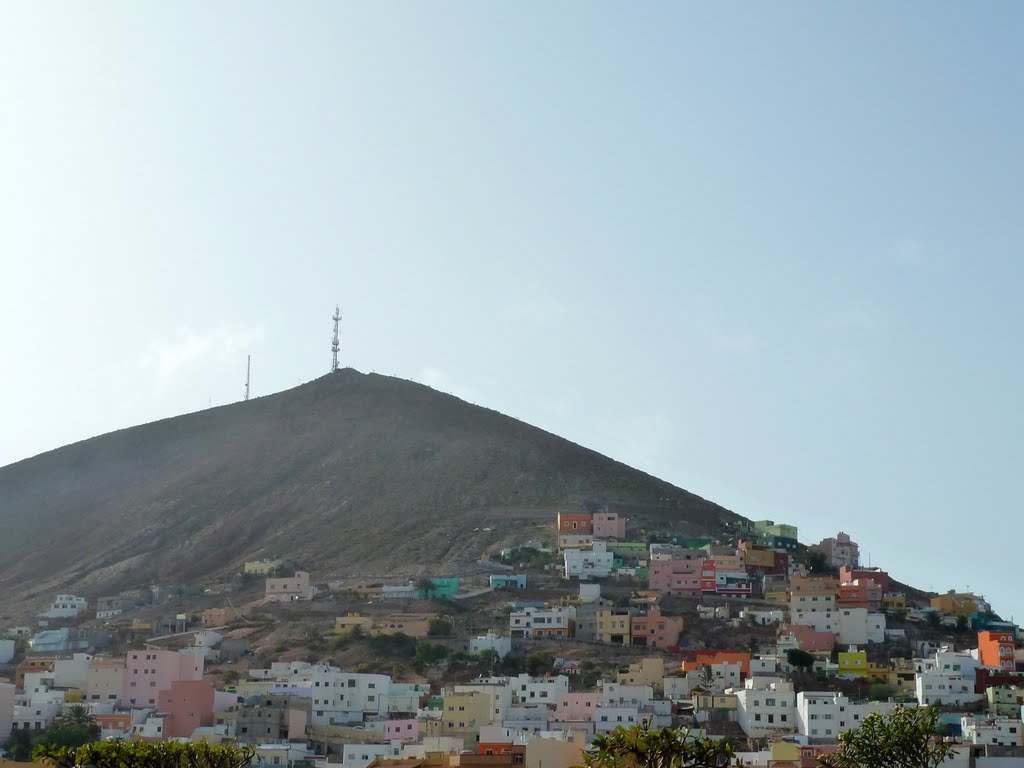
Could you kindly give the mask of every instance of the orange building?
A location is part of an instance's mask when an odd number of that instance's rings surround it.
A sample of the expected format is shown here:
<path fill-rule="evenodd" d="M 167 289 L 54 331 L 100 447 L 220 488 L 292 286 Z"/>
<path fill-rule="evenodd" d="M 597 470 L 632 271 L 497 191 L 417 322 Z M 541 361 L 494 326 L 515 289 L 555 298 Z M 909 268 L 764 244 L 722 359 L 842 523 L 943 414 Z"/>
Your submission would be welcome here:
<path fill-rule="evenodd" d="M 46 655 L 48 656 L 28 656 L 17 665 L 15 672 L 15 684 L 18 689 L 24 689 L 24 678 L 26 673 L 44 672 L 53 670 L 55 661 L 58 660 L 56 656 Z"/>
<path fill-rule="evenodd" d="M 558 530 L 559 534 L 584 533 L 592 533 L 592 519 L 590 514 L 586 513 L 558 513 L 557 520 Z"/>
<path fill-rule="evenodd" d="M 802 596 L 836 596 L 838 582 L 833 576 L 806 576 L 796 573 L 791 579 L 790 592 L 793 597 Z"/>
<path fill-rule="evenodd" d="M 859 579 L 839 585 L 836 603 L 837 607 L 855 608 L 860 607 L 865 608 L 870 611 L 878 611 L 881 607 L 883 595 L 881 586 L 869 579 Z"/>
<path fill-rule="evenodd" d="M 91 717 L 102 730 L 111 730 L 123 733 L 129 731 L 132 725 L 132 715 L 129 713 L 114 713 L 110 714 L 95 714 Z"/>
<path fill-rule="evenodd" d="M 685 672 L 701 669 L 704 665 L 711 666 L 722 663 L 740 664 L 743 677 L 749 677 L 750 669 L 751 654 L 744 652 L 710 650 L 708 651 L 698 651 L 694 660 L 684 660 L 681 665 L 681 670 Z"/>
<path fill-rule="evenodd" d="M 978 633 L 978 646 L 980 659 L 982 666 L 998 668 L 1002 670 L 1015 670 L 1015 640 L 1012 632 L 1002 631 L 983 631 Z"/>

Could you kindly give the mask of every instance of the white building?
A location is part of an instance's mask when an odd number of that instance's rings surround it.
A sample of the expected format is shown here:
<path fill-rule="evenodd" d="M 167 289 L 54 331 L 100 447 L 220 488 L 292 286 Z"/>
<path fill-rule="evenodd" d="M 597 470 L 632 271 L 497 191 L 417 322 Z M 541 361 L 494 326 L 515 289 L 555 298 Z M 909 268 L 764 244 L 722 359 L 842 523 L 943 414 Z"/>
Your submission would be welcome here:
<path fill-rule="evenodd" d="M 416 713 L 419 709 L 419 703 L 423 696 L 428 695 L 430 691 L 430 684 L 397 683 L 392 681 L 388 689 L 388 710 L 389 714 Z"/>
<path fill-rule="evenodd" d="M 652 686 L 626 684 L 607 681 L 601 683 L 602 690 L 601 704 L 609 706 L 631 706 L 639 708 L 649 707 L 654 699 L 654 692 Z"/>
<path fill-rule="evenodd" d="M 512 642 L 510 637 L 502 636 L 489 631 L 486 635 L 476 637 L 471 639 L 469 643 L 469 652 L 472 654 L 478 654 L 488 651 L 493 651 L 497 656 L 499 660 L 504 658 L 511 653 L 512 647 Z"/>
<path fill-rule="evenodd" d="M 572 606 L 553 608 L 526 608 L 522 611 L 511 613 L 509 619 L 511 637 L 560 637 L 567 638 L 571 636 L 571 629 L 575 611 Z"/>
<path fill-rule="evenodd" d="M 640 722 L 640 708 L 636 706 L 622 706 L 599 704 L 595 709 L 594 719 L 596 733 L 607 734 L 619 727 L 628 728 Z"/>
<path fill-rule="evenodd" d="M 797 694 L 796 701 L 797 732 L 813 740 L 820 740 L 834 743 L 841 733 L 858 727 L 867 715 L 875 712 L 887 714 L 897 707 L 895 703 L 877 702 L 851 703 L 847 696 L 831 691 L 813 692 L 805 691 Z"/>
<path fill-rule="evenodd" d="M 917 670 L 915 682 L 916 694 L 919 705 L 952 705 L 957 706 L 978 701 L 984 698 L 983 694 L 974 693 L 976 670 L 979 665 L 979 661 L 968 653 L 957 653 L 943 649 L 936 653 L 935 658 L 915 661 Z"/>
<path fill-rule="evenodd" d="M 353 743 L 343 745 L 341 768 L 363 768 L 376 758 L 389 759 L 399 758 L 401 754 L 401 741 L 395 741 L 387 744 Z"/>
<path fill-rule="evenodd" d="M 561 675 L 553 677 L 532 677 L 527 674 L 520 674 L 509 681 L 514 704 L 549 704 L 553 707 L 559 694 L 567 694 L 569 690 L 569 682 L 568 677 Z"/>
<path fill-rule="evenodd" d="M 1011 746 L 1017 747 L 1024 746 L 1021 735 L 1024 730 L 1024 725 L 1020 719 L 1010 718 L 996 718 L 979 721 L 965 715 L 961 720 L 961 727 L 964 741 L 974 745 Z"/>
<path fill-rule="evenodd" d="M 57 596 L 50 608 L 45 612 L 38 615 L 43 618 L 73 618 L 79 616 L 87 610 L 87 601 L 83 598 L 72 595 L 57 595 Z"/>
<path fill-rule="evenodd" d="M 603 541 L 593 541 L 590 549 L 578 548 L 568 548 L 563 551 L 564 575 L 566 579 L 575 578 L 586 579 L 608 577 L 612 572 L 614 556 L 607 548 L 607 543 Z"/>
<path fill-rule="evenodd" d="M 338 668 L 324 664 L 313 666 L 309 671 L 300 673 L 288 681 L 312 689 L 310 721 L 311 725 L 340 725 L 362 723 L 365 717 L 385 717 L 387 713 L 391 678 L 386 675 L 343 672 Z"/>
<path fill-rule="evenodd" d="M 840 644 L 855 645 L 866 645 L 868 641 L 867 624 L 867 609 L 862 607 L 847 607 L 837 610 L 837 640 Z"/>
<path fill-rule="evenodd" d="M 747 678 L 744 688 L 733 690 L 737 697 L 737 722 L 747 736 L 753 738 L 762 738 L 793 733 L 796 725 L 795 695 L 792 683 L 782 678 Z"/>
<path fill-rule="evenodd" d="M 796 607 L 791 609 L 791 623 L 795 625 L 803 625 L 811 627 L 815 632 L 829 632 L 834 634 L 838 633 L 839 623 L 837 612 L 834 608 L 820 607 Z M 801 596 L 802 600 L 807 596 Z"/>
<path fill-rule="evenodd" d="M 575 548 L 591 548 L 594 542 L 592 533 L 574 533 L 561 533 L 558 537 L 558 546 L 560 550 Z"/>

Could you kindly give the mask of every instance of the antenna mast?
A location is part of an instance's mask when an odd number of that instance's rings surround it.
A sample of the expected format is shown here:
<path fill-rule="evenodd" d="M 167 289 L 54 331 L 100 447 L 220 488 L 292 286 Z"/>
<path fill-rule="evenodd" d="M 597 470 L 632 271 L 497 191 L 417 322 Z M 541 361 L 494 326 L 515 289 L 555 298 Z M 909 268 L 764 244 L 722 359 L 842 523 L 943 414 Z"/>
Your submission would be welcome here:
<path fill-rule="evenodd" d="M 339 326 L 341 319 L 340 307 L 336 304 L 336 309 L 333 317 L 334 325 L 334 329 L 332 345 L 332 360 L 331 373 L 338 371 L 338 354 L 340 349 L 339 330 Z"/>
<path fill-rule="evenodd" d="M 244 400 L 248 402 L 250 391 L 250 377 L 251 359 L 251 355 L 247 355 L 247 372 L 245 385 L 245 389 Z"/>

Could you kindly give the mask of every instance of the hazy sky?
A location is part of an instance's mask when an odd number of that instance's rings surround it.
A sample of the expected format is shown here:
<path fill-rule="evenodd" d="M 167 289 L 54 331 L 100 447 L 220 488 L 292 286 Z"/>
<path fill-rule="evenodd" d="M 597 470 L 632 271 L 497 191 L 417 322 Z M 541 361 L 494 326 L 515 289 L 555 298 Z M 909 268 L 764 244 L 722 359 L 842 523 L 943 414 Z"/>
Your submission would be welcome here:
<path fill-rule="evenodd" d="M 252 2 L 48 3 L 34 0 L 0 4 L 0 466 L 102 432 L 241 399 L 249 353 L 254 396 L 279 391 L 328 372 L 333 306 L 343 305 L 343 364 L 415 379 L 525 420 L 667 479 L 750 517 L 797 523 L 806 542 L 845 530 L 896 577 L 926 588 L 980 590 L 1001 613 L 1024 620 L 1019 571 L 1024 259 L 1024 6 L 1019 3 L 432 3 Z"/>

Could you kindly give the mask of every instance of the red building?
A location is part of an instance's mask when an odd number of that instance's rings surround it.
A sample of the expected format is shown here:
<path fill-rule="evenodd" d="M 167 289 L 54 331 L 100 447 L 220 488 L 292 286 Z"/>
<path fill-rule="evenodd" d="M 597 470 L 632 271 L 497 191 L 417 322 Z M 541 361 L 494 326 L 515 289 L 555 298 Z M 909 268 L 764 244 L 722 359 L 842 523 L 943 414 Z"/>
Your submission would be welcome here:
<path fill-rule="evenodd" d="M 978 645 L 980 661 L 983 666 L 1008 671 L 1016 670 L 1015 659 L 1015 641 L 1013 632 L 1001 631 L 983 631 L 978 633 Z"/>

